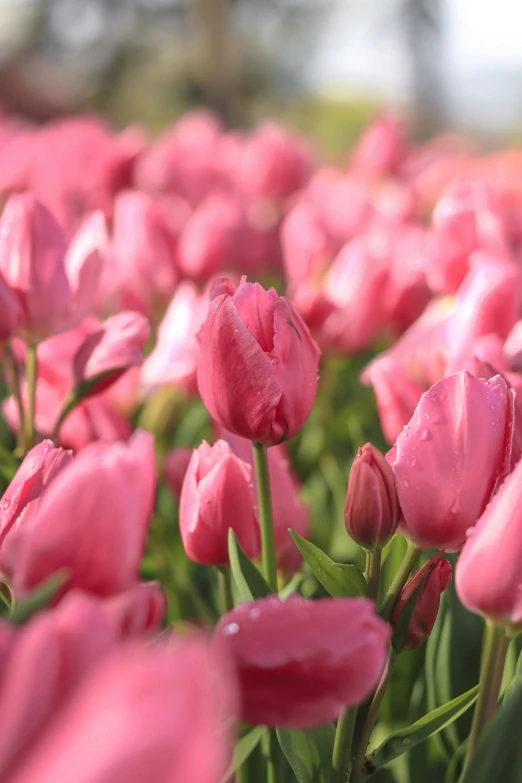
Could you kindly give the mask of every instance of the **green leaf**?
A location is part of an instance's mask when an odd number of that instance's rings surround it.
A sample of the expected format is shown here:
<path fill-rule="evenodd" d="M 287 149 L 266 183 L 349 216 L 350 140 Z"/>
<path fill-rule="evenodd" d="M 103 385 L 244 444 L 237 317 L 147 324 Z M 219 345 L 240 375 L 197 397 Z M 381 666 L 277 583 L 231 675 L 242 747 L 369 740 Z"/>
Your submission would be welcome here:
<path fill-rule="evenodd" d="M 271 595 L 271 591 L 264 578 L 254 563 L 250 560 L 241 547 L 237 539 L 233 530 L 229 529 L 228 541 L 229 557 L 232 575 L 232 585 L 235 602 L 246 601 L 251 601 Z"/>
<path fill-rule="evenodd" d="M 225 774 L 221 780 L 221 783 L 226 783 L 229 779 L 243 764 L 247 760 L 259 743 L 266 730 L 265 726 L 257 726 L 240 739 L 236 744 L 231 762 Z"/>
<path fill-rule="evenodd" d="M 397 654 L 402 651 L 408 635 L 414 614 L 416 609 L 422 592 L 426 584 L 431 572 L 428 569 L 420 580 L 415 589 L 404 605 L 395 624 L 392 640 L 392 648 Z"/>
<path fill-rule="evenodd" d="M 296 573 L 288 582 L 278 593 L 279 597 L 284 600 L 288 598 L 293 593 L 299 592 L 302 585 L 305 580 L 305 575 L 300 573 Z"/>
<path fill-rule="evenodd" d="M 367 758 L 369 774 L 384 766 L 416 745 L 432 736 L 454 721 L 470 707 L 477 698 L 479 685 L 426 715 L 410 726 L 393 733 L 374 751 Z"/>
<path fill-rule="evenodd" d="M 331 761 L 335 736 L 335 728 L 333 724 L 325 724 L 309 731 L 277 729 L 277 736 L 281 747 L 299 783 L 330 783 L 332 779 L 332 765 Z"/>
<path fill-rule="evenodd" d="M 312 570 L 318 580 L 332 597 L 349 597 L 366 595 L 367 587 L 364 577 L 360 570 L 354 565 L 336 563 L 320 549 L 291 530 L 289 531 L 303 557 Z"/>
<path fill-rule="evenodd" d="M 25 597 L 12 608 L 8 618 L 9 622 L 16 625 L 21 625 L 27 621 L 32 615 L 48 606 L 58 591 L 66 582 L 69 578 L 69 571 L 65 569 L 55 573 Z"/>
<path fill-rule="evenodd" d="M 519 682 L 517 687 L 511 691 L 510 696 L 497 711 L 493 719 L 482 735 L 470 764 L 461 778 L 460 783 L 522 783 L 522 744 L 520 740 L 520 717 L 522 713 L 522 683 Z"/>

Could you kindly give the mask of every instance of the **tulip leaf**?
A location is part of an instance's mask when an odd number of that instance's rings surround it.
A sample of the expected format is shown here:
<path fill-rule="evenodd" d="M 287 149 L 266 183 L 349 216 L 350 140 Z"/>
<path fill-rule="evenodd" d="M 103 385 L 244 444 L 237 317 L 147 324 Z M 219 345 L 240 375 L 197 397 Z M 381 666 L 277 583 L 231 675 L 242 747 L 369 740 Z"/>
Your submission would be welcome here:
<path fill-rule="evenodd" d="M 476 701 L 479 687 L 478 685 L 442 706 L 432 711 L 410 726 L 393 733 L 374 751 L 367 757 L 365 767 L 365 776 L 367 777 L 396 758 L 443 729 L 466 711 Z"/>
<path fill-rule="evenodd" d="M 425 573 L 404 605 L 395 624 L 392 640 L 392 649 L 397 653 L 401 652 L 407 639 L 411 624 L 422 592 L 426 584 L 431 573 L 428 569 Z"/>
<path fill-rule="evenodd" d="M 257 726 L 250 731 L 239 740 L 236 744 L 231 762 L 226 772 L 221 780 L 221 783 L 226 783 L 231 777 L 243 764 L 249 757 L 257 746 L 266 731 L 266 727 L 262 726 Z"/>
<path fill-rule="evenodd" d="M 522 783 L 522 744 L 520 740 L 520 716 L 522 712 L 522 683 L 519 682 L 515 688 L 511 689 L 508 699 L 504 701 L 480 739 L 471 762 L 461 778 L 460 783 L 492 783 L 497 781 L 503 783 Z"/>
<path fill-rule="evenodd" d="M 347 564 L 340 564 L 335 562 L 319 548 L 290 529 L 290 532 L 300 552 L 318 580 L 332 597 L 355 597 L 366 595 L 367 587 L 363 574 L 355 565 Z"/>
<path fill-rule="evenodd" d="M 305 580 L 306 576 L 300 573 L 296 573 L 287 583 L 285 586 L 280 589 L 278 594 L 280 598 L 284 600 L 294 593 L 299 592 L 302 585 Z"/>
<path fill-rule="evenodd" d="M 332 779 L 332 765 L 331 761 L 335 736 L 335 728 L 333 724 L 324 724 L 310 731 L 277 729 L 277 734 L 280 745 L 299 783 L 330 783 Z"/>
<path fill-rule="evenodd" d="M 228 543 L 230 565 L 232 574 L 232 583 L 234 598 L 236 603 L 243 601 L 253 601 L 259 598 L 265 597 L 271 594 L 271 590 L 256 565 L 250 560 L 241 547 L 233 530 L 229 528 Z"/>
<path fill-rule="evenodd" d="M 69 570 L 63 569 L 54 574 L 37 587 L 34 591 L 25 596 L 21 601 L 14 604 L 8 617 L 9 622 L 16 625 L 21 625 L 31 618 L 33 614 L 47 607 L 60 589 L 67 581 L 70 575 Z"/>

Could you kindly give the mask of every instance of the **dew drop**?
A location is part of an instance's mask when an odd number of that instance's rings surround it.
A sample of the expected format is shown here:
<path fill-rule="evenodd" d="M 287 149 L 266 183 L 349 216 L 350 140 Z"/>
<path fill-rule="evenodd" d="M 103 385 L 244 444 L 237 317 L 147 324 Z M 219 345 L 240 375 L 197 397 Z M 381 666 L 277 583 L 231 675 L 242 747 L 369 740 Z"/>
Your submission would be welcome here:
<path fill-rule="evenodd" d="M 466 539 L 468 539 L 472 537 L 475 531 L 475 529 L 474 527 L 470 527 L 466 530 L 465 535 Z"/>
<path fill-rule="evenodd" d="M 420 441 L 426 442 L 432 439 L 432 435 L 431 434 L 426 428 L 422 427 L 417 431 L 417 436 Z"/>
<path fill-rule="evenodd" d="M 237 634 L 239 631 L 239 625 L 236 623 L 230 623 L 224 627 L 223 632 L 224 635 L 229 636 Z"/>
<path fill-rule="evenodd" d="M 403 484 L 406 488 L 410 488 L 408 487 L 410 486 L 408 481 L 404 479 L 402 483 L 403 483 Z"/>
<path fill-rule="evenodd" d="M 253 608 L 248 612 L 248 616 L 252 619 L 257 619 L 260 615 L 260 610 L 257 608 Z"/>
<path fill-rule="evenodd" d="M 9 508 L 11 501 L 12 500 L 8 497 L 4 497 L 6 498 L 3 498 L 0 504 L 3 509 L 5 509 Z"/>

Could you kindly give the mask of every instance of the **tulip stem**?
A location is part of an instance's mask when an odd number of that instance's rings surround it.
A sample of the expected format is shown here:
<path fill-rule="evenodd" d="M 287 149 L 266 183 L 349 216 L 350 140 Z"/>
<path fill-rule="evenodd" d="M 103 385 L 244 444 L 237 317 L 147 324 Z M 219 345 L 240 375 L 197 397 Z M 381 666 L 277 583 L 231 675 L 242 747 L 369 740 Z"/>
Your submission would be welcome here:
<path fill-rule="evenodd" d="M 352 772 L 351 783 L 359 783 L 363 776 L 363 769 L 367 748 L 370 741 L 372 732 L 376 722 L 381 705 L 393 672 L 395 664 L 395 656 L 391 653 L 385 669 L 369 707 L 360 735 L 355 753 Z"/>
<path fill-rule="evenodd" d="M 398 598 L 411 572 L 421 553 L 421 549 L 417 547 L 411 542 L 408 541 L 406 552 L 399 568 L 391 584 L 385 597 L 379 612 L 384 620 L 389 621 Z"/>
<path fill-rule="evenodd" d="M 53 430 L 51 438 L 56 445 L 58 438 L 61 427 L 68 416 L 81 401 L 73 391 L 66 399 L 64 404 L 61 410 Z"/>
<path fill-rule="evenodd" d="M 377 549 L 376 551 L 370 552 L 366 552 L 366 563 L 365 576 L 368 588 L 367 591 L 368 598 L 376 601 L 378 597 L 380 577 L 381 559 L 382 549 Z"/>
<path fill-rule="evenodd" d="M 219 594 L 220 596 L 220 608 L 223 615 L 234 608 L 233 596 L 232 595 L 231 573 L 230 566 L 218 566 L 217 569 Z"/>
<path fill-rule="evenodd" d="M 27 347 L 26 366 L 26 375 L 28 399 L 28 406 L 26 422 L 26 436 L 25 448 L 27 452 L 34 446 L 35 434 L 36 391 L 38 366 L 37 353 L 37 345 L 29 343 Z"/>
<path fill-rule="evenodd" d="M 497 707 L 507 652 L 510 643 L 510 639 L 502 626 L 488 620 L 486 622 L 480 678 L 480 685 L 478 698 L 475 707 L 465 762 L 464 769 L 468 767 L 480 736 L 494 715 Z"/>
<path fill-rule="evenodd" d="M 25 417 L 25 412 L 22 397 L 20 382 L 18 363 L 14 355 L 10 342 L 6 341 L 4 344 L 5 355 L 11 370 L 12 380 L 12 392 L 17 406 L 19 419 L 18 438 L 18 445 L 22 453 L 26 454 L 25 441 L 25 432 L 26 428 Z"/>
<path fill-rule="evenodd" d="M 337 723 L 333 750 L 332 763 L 334 774 L 333 779 L 333 783 L 345 783 L 348 777 L 351 754 L 351 750 L 353 735 L 357 714 L 357 708 L 353 707 L 347 709 L 340 717 Z"/>
<path fill-rule="evenodd" d="M 256 475 L 261 532 L 263 569 L 264 576 L 271 590 L 276 594 L 278 589 L 274 530 L 267 450 L 266 446 L 258 441 L 253 443 L 254 462 Z"/>

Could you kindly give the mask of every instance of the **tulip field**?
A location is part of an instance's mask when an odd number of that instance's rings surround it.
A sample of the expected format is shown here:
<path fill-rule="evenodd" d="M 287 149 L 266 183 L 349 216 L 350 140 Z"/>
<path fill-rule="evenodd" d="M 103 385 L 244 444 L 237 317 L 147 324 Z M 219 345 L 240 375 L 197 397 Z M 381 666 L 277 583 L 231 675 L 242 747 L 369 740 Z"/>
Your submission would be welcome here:
<path fill-rule="evenodd" d="M 193 110 L 153 140 L 137 126 L 117 132 L 95 114 L 65 118 L 36 127 L 6 113 L 0 117 L 0 358 L 1 362 L 0 485 L 0 783 L 437 783 L 519 783 L 522 779 L 522 396 L 522 150 L 481 151 L 468 139 L 453 134 L 418 144 L 398 117 L 381 115 L 336 164 L 324 162 L 311 141 L 270 120 L 247 131 L 227 130 L 211 112 Z"/>

